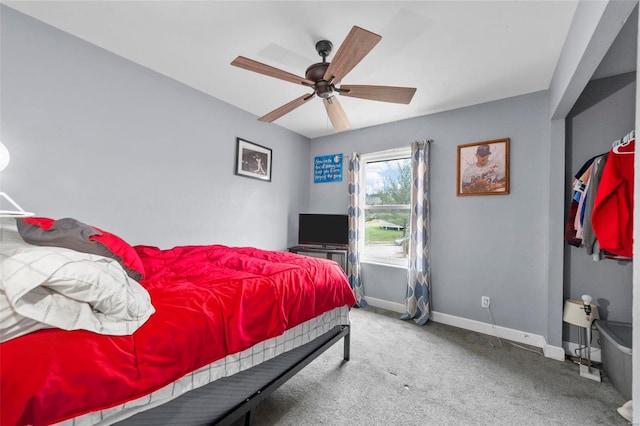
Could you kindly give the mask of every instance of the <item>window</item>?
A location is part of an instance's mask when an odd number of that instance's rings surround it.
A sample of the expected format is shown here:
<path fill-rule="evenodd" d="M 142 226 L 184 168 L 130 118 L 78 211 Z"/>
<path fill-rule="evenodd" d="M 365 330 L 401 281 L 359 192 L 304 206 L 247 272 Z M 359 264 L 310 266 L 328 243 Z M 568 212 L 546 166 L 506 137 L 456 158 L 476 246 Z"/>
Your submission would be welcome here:
<path fill-rule="evenodd" d="M 361 245 L 361 260 L 390 265 L 407 266 L 410 218 L 411 170 L 410 147 L 402 149 L 397 149 L 362 155 L 361 174 L 361 180 L 363 189 L 361 204 L 364 210 L 361 226 L 363 230 Z"/>

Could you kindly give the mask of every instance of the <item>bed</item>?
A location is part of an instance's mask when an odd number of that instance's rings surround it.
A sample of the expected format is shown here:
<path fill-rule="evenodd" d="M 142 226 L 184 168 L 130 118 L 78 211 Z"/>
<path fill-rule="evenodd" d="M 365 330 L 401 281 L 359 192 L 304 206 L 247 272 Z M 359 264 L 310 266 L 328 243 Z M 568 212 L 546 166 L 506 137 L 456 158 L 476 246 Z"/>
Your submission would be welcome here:
<path fill-rule="evenodd" d="M 0 314 L 0 417 L 1 425 L 73 425 L 230 424 L 242 418 L 248 425 L 259 402 L 330 346 L 343 339 L 345 361 L 349 358 L 349 309 L 356 303 L 343 270 L 334 261 L 248 247 L 229 247 L 221 245 L 181 246 L 168 249 L 142 245 L 132 247 L 116 235 L 73 219 L 25 218 L 0 227 L 0 256 L 2 279 Z"/>

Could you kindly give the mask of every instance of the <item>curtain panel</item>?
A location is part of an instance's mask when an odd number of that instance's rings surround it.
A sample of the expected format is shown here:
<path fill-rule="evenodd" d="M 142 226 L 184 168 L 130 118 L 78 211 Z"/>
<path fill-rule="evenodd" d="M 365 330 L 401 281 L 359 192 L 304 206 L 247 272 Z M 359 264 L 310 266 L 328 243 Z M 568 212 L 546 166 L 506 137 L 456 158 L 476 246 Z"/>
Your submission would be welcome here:
<path fill-rule="evenodd" d="M 359 241 L 361 233 L 365 231 L 360 228 L 361 217 L 363 213 L 360 204 L 360 195 L 362 190 L 360 180 L 360 163 L 361 159 L 359 153 L 354 153 L 350 156 L 348 169 L 349 181 L 348 187 L 349 201 L 348 215 L 349 227 L 349 241 L 347 265 L 349 283 L 355 294 L 357 307 L 366 307 L 367 304 L 364 298 L 361 276 L 360 257 L 360 245 Z"/>
<path fill-rule="evenodd" d="M 430 318 L 430 288 L 431 284 L 430 273 L 429 240 L 429 155 L 431 140 L 427 141 L 419 141 L 412 143 L 412 151 L 411 155 L 412 169 L 411 207 L 410 220 L 410 230 L 407 291 L 405 305 L 406 311 L 400 319 L 412 319 L 420 325 L 424 325 Z"/>

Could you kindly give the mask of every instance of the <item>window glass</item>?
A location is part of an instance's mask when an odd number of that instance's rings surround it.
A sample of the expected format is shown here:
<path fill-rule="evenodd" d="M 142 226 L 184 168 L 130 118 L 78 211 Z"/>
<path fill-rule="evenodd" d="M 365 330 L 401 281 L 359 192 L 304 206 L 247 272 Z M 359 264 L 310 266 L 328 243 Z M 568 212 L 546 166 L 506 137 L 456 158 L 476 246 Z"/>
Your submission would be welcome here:
<path fill-rule="evenodd" d="M 394 265 L 406 266 L 407 262 L 410 228 L 411 162 L 409 156 L 409 149 L 386 153 L 376 153 L 363 156 L 363 173 L 364 201 L 364 224 L 362 260 Z"/>

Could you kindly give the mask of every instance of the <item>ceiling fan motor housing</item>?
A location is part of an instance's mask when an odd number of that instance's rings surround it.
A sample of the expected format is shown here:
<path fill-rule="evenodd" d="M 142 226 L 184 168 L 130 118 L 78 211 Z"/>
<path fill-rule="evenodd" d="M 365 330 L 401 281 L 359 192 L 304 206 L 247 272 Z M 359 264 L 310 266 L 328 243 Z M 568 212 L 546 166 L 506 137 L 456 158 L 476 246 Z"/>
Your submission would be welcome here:
<path fill-rule="evenodd" d="M 321 40 L 316 43 L 316 50 L 321 57 L 322 55 L 322 62 L 319 62 L 310 66 L 305 73 L 307 80 L 315 81 L 315 85 L 314 88 L 318 96 L 324 99 L 330 98 L 334 89 L 332 84 L 324 80 L 324 76 L 329 66 L 329 62 L 327 62 L 327 57 L 334 45 L 328 40 Z"/>
<path fill-rule="evenodd" d="M 312 81 L 317 82 L 323 79 L 325 72 L 329 65 L 326 61 L 322 63 L 316 63 L 308 67 L 306 71 L 305 76 L 307 79 Z"/>
<path fill-rule="evenodd" d="M 314 64 L 308 67 L 304 76 L 309 80 L 316 82 L 316 87 L 318 90 L 318 95 L 322 97 L 321 93 L 329 92 L 325 97 L 330 96 L 331 90 L 328 86 L 324 90 L 317 87 L 319 82 L 323 80 L 326 71 L 329 65 L 326 61 L 326 57 L 330 54 L 333 46 L 331 42 L 327 40 L 319 40 L 315 46 L 318 53 L 322 58 L 323 62 Z M 329 85 L 322 85 L 323 87 Z"/>

